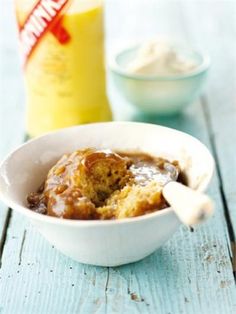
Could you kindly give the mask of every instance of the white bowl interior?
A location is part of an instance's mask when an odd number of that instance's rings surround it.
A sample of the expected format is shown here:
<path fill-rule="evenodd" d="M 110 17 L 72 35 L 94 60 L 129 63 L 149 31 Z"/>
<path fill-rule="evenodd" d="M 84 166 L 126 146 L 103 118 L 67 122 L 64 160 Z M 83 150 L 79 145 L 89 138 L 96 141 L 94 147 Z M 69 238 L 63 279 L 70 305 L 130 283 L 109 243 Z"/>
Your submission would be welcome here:
<path fill-rule="evenodd" d="M 179 160 L 182 169 L 187 175 L 189 186 L 195 189 L 204 190 L 208 184 L 213 172 L 214 163 L 210 153 L 205 146 L 196 139 L 184 133 L 171 129 L 155 125 L 130 122 L 113 122 L 109 123 L 100 123 L 69 128 L 47 134 L 41 137 L 28 142 L 9 155 L 0 168 L 0 193 L 2 197 L 7 203 L 11 202 L 21 206 L 26 206 L 26 197 L 29 192 L 36 191 L 44 180 L 49 169 L 63 154 L 82 148 L 90 147 L 103 148 L 109 148 L 113 150 L 126 151 L 141 151 L 158 156 L 165 157 L 171 160 Z"/>

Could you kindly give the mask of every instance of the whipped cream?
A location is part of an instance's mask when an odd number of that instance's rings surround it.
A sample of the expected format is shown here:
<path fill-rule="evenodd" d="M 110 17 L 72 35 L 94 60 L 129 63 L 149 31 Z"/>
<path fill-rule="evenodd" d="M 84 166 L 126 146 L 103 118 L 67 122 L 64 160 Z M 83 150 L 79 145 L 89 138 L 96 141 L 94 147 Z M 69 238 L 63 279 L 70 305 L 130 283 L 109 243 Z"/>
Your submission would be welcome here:
<path fill-rule="evenodd" d="M 133 60 L 127 65 L 126 69 L 129 73 L 143 75 L 162 75 L 164 76 L 176 74 L 182 74 L 187 73 L 193 71 L 197 67 L 197 63 L 189 59 L 182 55 L 176 50 L 174 46 L 169 43 L 165 41 L 153 41 L 146 42 L 138 49 L 137 54 Z"/>

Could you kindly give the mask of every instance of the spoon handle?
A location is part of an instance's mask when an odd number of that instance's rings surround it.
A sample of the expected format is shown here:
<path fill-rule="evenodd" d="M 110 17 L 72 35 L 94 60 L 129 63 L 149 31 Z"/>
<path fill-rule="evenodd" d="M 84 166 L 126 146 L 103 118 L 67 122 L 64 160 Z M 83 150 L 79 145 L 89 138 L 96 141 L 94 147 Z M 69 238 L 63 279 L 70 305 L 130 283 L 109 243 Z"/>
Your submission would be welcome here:
<path fill-rule="evenodd" d="M 194 190 L 180 183 L 173 181 L 171 181 L 164 186 L 162 193 L 164 197 L 171 206 L 180 220 L 182 222 L 186 225 L 191 226 L 202 222 L 208 219 L 213 213 L 214 209 L 213 202 L 208 196 L 204 194 Z"/>

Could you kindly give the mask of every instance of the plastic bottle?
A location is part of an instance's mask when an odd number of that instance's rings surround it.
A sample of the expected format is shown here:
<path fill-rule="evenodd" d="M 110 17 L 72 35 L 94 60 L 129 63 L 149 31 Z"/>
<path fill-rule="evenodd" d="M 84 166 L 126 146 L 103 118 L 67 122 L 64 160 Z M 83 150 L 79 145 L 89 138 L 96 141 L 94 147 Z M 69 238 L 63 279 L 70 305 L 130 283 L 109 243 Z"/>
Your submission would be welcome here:
<path fill-rule="evenodd" d="M 104 60 L 103 1 L 99 0 L 16 0 L 16 10 L 19 27 L 20 40 L 26 89 L 27 109 L 27 131 L 29 136 L 33 137 L 52 130 L 78 124 L 112 120 L 111 112 L 106 94 Z"/>

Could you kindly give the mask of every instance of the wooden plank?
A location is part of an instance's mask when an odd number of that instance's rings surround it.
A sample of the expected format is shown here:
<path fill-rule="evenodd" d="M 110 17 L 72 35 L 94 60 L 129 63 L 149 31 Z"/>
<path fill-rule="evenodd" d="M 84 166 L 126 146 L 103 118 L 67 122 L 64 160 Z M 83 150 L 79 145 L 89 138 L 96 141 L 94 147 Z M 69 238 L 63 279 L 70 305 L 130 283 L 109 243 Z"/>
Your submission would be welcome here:
<path fill-rule="evenodd" d="M 14 213 L 7 235 L 0 274 L 0 307 L 3 313 L 147 313 L 217 313 L 231 314 L 235 312 L 235 289 L 228 249 L 228 232 L 224 221 L 222 201 L 219 193 L 217 177 L 216 177 L 209 193 L 216 199 L 217 211 L 215 217 L 207 224 L 197 229 L 192 233 L 186 228 L 182 227 L 171 240 L 157 252 L 140 262 L 134 264 L 116 268 L 99 268 L 79 264 L 63 256 L 48 244 L 22 216 Z M 200 103 L 196 103 L 182 116 L 171 119 L 152 119 L 150 122 L 163 124 L 178 128 L 196 136 L 209 145 L 209 137 L 207 133 L 207 127 Z M 162 23 L 161 30 L 174 28 L 174 32 L 180 34 L 179 20 L 177 18 L 177 5 L 171 3 L 171 23 L 162 16 L 168 16 L 166 4 L 160 5 L 159 20 L 154 13 L 147 30 L 155 27 L 156 20 Z M 158 12 L 153 1 L 150 9 L 146 8 L 145 13 L 152 11 Z M 132 14 L 142 17 L 141 10 L 135 7 Z M 123 12 L 120 6 L 120 19 L 113 11 L 113 16 L 117 16 L 117 24 L 121 20 Z M 143 117 L 135 115 L 132 119 L 143 119 Z M 13 115 L 17 119 L 19 113 Z M 155 16 L 155 22 L 151 21 Z M 128 30 L 124 29 L 123 34 Z"/>
<path fill-rule="evenodd" d="M 209 53 L 212 59 L 212 64 L 207 92 L 203 102 L 206 118 L 208 122 L 211 139 L 217 156 L 218 169 L 221 180 L 221 191 L 226 204 L 226 214 L 231 235 L 234 247 L 234 263 L 236 263 L 236 248 L 235 244 L 236 238 L 236 213 L 235 209 L 236 193 L 236 186 L 234 181 L 236 170 L 236 163 L 234 143 L 236 142 L 236 84 L 236 54 L 235 56 L 236 46 L 235 38 L 236 30 L 236 24 L 235 20 L 236 12 L 236 2 L 230 0 L 226 6 L 224 2 L 217 2 L 213 7 L 210 2 L 199 5 L 192 3 L 185 6 L 185 12 L 183 17 L 188 23 L 191 19 L 191 23 L 189 40 L 196 44 L 203 46 Z M 204 23 L 198 23 L 197 17 L 200 13 Z M 206 12 L 212 11 L 210 15 Z"/>
<path fill-rule="evenodd" d="M 2 281 L 5 282 L 4 289 L 1 293 L 2 302 L 1 303 L 2 307 L 6 313 L 75 313 L 80 310 L 82 314 L 88 312 L 82 311 L 85 307 L 92 313 L 99 307 L 104 309 L 105 305 L 105 290 L 107 270 L 100 268 L 90 268 L 75 262 L 63 256 L 52 247 L 24 220 L 22 216 L 15 214 L 12 219 L 12 223 L 9 229 L 6 247 L 4 251 L 4 258 L 7 262 L 3 261 Z M 95 288 L 97 292 L 96 298 L 90 298 Z M 14 285 L 14 292 L 10 291 Z"/>
<path fill-rule="evenodd" d="M 24 113 L 23 106 L 24 102 L 23 87 L 20 72 L 20 68 L 16 53 L 17 48 L 16 43 L 16 26 L 12 21 L 16 20 L 13 16 L 14 12 L 12 2 L 4 0 L 4 5 L 2 2 L 2 8 L 0 12 L 0 29 L 4 30 L 7 24 L 7 32 L 8 36 L 4 36 L 4 32 L 0 31 L 0 92 L 1 96 L 0 113 L 0 160 L 5 157 L 5 155 L 17 145 L 22 142 L 24 134 Z M 4 204 L 0 203 L 0 257 L 1 255 L 1 251 L 4 244 L 7 226 L 9 221 L 9 211 Z"/>

